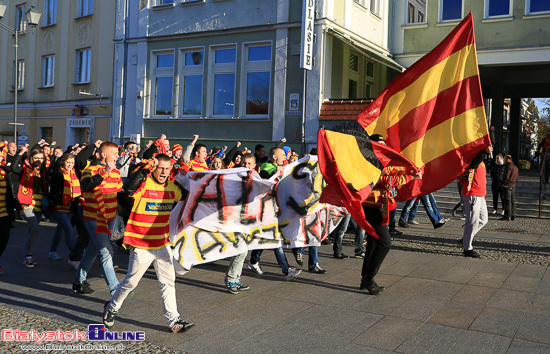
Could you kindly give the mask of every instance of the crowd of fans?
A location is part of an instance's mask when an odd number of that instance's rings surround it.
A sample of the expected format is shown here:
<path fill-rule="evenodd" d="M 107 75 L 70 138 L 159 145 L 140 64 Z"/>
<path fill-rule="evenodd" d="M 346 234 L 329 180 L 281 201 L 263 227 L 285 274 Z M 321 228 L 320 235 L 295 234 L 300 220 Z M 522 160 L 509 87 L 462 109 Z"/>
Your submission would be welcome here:
<path fill-rule="evenodd" d="M 257 171 L 265 179 L 281 170 L 283 166 L 298 159 L 298 155 L 285 145 L 284 138 L 267 153 L 264 145 L 256 145 L 254 153 L 239 142 L 232 148 L 216 146 L 208 151 L 206 145 L 197 142 L 200 136 L 195 135 L 189 145 L 171 144 L 164 134 L 159 138 L 150 142 L 142 149 L 134 142 L 128 141 L 122 146 L 109 142 L 97 141 L 93 144 L 76 144 L 65 148 L 42 140 L 31 147 L 27 145 L 19 148 L 14 143 L 0 142 L 0 257 L 6 248 L 15 219 L 23 219 L 28 223 L 28 229 L 22 258 L 24 267 L 33 268 L 38 265 L 33 256 L 35 242 L 41 235 L 40 223 L 47 219 L 57 223 L 48 254 L 49 259 L 56 261 L 61 259 L 57 251 L 62 239 L 69 252 L 68 262 L 76 271 L 72 286 L 73 293 L 92 295 L 94 291 L 86 280 L 87 274 L 95 259 L 99 258 L 101 268 L 106 282 L 113 297 L 112 309 L 120 306 L 125 296 L 124 286 L 130 287 L 132 267 L 142 269 L 132 262 L 132 256 L 139 249 L 146 251 L 168 249 L 168 222 L 171 206 L 188 192 L 174 182 L 174 177 L 179 173 L 243 167 Z M 174 304 L 175 294 L 163 289 L 163 300 L 170 330 L 174 332 L 186 331 L 191 325 L 180 319 Z M 226 277 L 226 288 L 233 294 L 249 289 L 240 280 L 245 253 L 230 268 Z M 113 251 L 119 248 L 131 253 L 128 276 L 120 284 L 115 273 L 118 267 L 113 264 Z M 170 206 L 151 215 L 136 209 L 142 200 L 149 200 L 156 195 L 163 196 L 158 201 Z M 124 239 L 113 242 L 111 235 L 117 213 L 125 221 Z M 289 267 L 286 258 L 280 263 L 284 275 L 289 279 L 296 277 L 301 271 Z M 250 268 L 261 273 L 258 253 L 253 264 L 249 263 Z M 158 275 L 159 281 L 170 289 L 171 279 Z M 324 272 L 315 261 L 313 272 Z M 162 257 L 155 255 L 152 259 L 159 264 Z M 75 227 L 78 235 L 75 240 L 72 233 Z M 114 316 L 106 307 L 106 315 Z M 0 265 L 0 275 L 5 273 Z M 156 193 L 162 190 L 170 193 Z M 284 254 L 280 248 L 279 256 Z"/>
<path fill-rule="evenodd" d="M 187 191 L 174 180 L 178 173 L 227 169 L 240 166 L 255 171 L 265 180 L 280 172 L 284 166 L 297 160 L 299 156 L 286 145 L 285 138 L 267 151 L 264 145 L 256 145 L 253 152 L 238 141 L 233 148 L 216 146 L 209 150 L 204 144 L 198 142 L 199 136 L 195 134 L 189 145 L 171 144 L 164 134 L 155 141 L 150 141 L 142 150 L 135 142 L 129 141 L 120 146 L 112 142 L 97 141 L 93 144 L 78 144 L 65 148 L 42 140 L 30 148 L 26 146 L 19 148 L 13 143 L 0 142 L 0 258 L 6 247 L 13 223 L 18 218 L 24 218 L 28 226 L 22 265 L 30 269 L 38 265 L 33 258 L 34 245 L 41 232 L 40 223 L 45 217 L 57 223 L 48 254 L 49 260 L 60 260 L 57 250 L 63 239 L 69 253 L 68 262 L 76 271 L 72 284 L 73 293 L 91 295 L 94 291 L 86 279 L 93 262 L 97 257 L 112 298 L 105 304 L 103 321 L 106 327 L 111 327 L 124 300 L 137 285 L 146 270 L 154 263 L 161 289 L 163 306 L 169 329 L 173 332 L 183 332 L 194 325 L 180 319 L 175 300 L 175 277 L 169 240 L 169 216 L 175 202 L 185 198 Z M 375 295 L 384 289 L 373 280 L 390 247 L 390 236 L 402 234 L 395 229 L 396 205 L 393 195 L 395 188 L 415 178 L 421 179 L 421 173 L 406 175 L 388 165 L 363 207 L 367 219 L 378 235 L 367 235 L 348 214 L 344 220 L 332 234 L 334 257 L 340 259 L 348 258 L 342 252 L 342 238 L 349 225 L 356 230 L 355 257 L 364 259 L 360 289 Z M 467 231 L 463 240 L 464 256 L 479 257 L 472 247 L 473 236 L 486 221 L 486 212 L 477 210 L 477 198 L 485 199 L 485 166 L 479 163 L 493 150 L 489 149 L 478 156 L 466 172 L 470 176 L 460 183 L 465 186 L 462 193 L 473 200 L 462 199 L 465 205 L 466 225 L 477 224 L 475 230 Z M 111 235 L 119 216 L 125 222 L 124 239 L 116 241 L 119 247 L 130 254 L 127 276 L 119 283 L 113 261 L 113 239 Z M 232 258 L 225 279 L 226 289 L 232 294 L 250 289 L 239 280 L 248 251 Z M 322 274 L 326 272 L 319 264 L 316 246 L 291 250 L 299 266 L 303 266 L 303 253 L 307 248 L 309 253 L 308 272 Z M 274 249 L 277 261 L 285 278 L 290 281 L 298 276 L 302 270 L 290 267 L 282 247 Z M 435 228 L 442 227 L 446 220 L 438 213 L 434 198 L 429 195 L 421 198 Z M 260 265 L 261 250 L 253 250 L 246 267 L 259 274 L 265 273 Z M 405 228 L 414 221 L 414 213 L 402 215 L 399 225 Z M 509 180 L 517 181 L 517 169 L 513 170 L 510 157 L 507 167 L 511 172 L 505 174 Z M 370 136 L 372 140 L 384 144 L 383 137 Z M 507 184 L 508 194 L 513 196 L 513 184 Z M 151 202 L 160 207 L 152 209 L 147 207 Z M 418 205 L 418 201 L 410 200 L 410 207 Z M 515 212 L 504 216 L 513 220 L 515 216 Z M 78 237 L 74 240 L 73 227 L 77 229 Z M 5 272 L 0 265 L 0 275 Z"/>

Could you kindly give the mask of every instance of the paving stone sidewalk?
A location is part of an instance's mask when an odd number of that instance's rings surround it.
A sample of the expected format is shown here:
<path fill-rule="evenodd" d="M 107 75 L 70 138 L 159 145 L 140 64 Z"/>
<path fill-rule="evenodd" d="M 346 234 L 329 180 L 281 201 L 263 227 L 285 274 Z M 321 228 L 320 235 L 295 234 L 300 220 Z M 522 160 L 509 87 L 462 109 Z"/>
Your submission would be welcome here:
<path fill-rule="evenodd" d="M 245 269 L 242 280 L 251 290 L 234 295 L 228 294 L 223 285 L 223 278 L 229 262 L 225 260 L 197 267 L 177 281 L 178 306 L 183 318 L 197 324 L 189 333 L 172 334 L 167 331 L 161 305 L 159 287 L 153 269 L 148 271 L 132 297 L 125 302 L 112 331 L 146 331 L 146 343 L 128 343 L 123 352 L 164 352 L 169 350 L 196 353 L 258 352 L 325 353 L 355 352 L 446 353 L 478 352 L 499 353 L 550 353 L 550 270 L 547 265 L 463 258 L 457 249 L 447 254 L 393 249 L 382 266 L 377 281 L 387 289 L 378 296 L 370 296 L 358 290 L 362 260 L 353 258 L 341 260 L 333 258 L 330 245 L 320 248 L 320 263 L 329 273 L 321 275 L 304 272 L 294 281 L 285 281 L 271 251 L 264 252 L 261 262 L 266 274 L 260 277 Z M 90 296 L 75 296 L 70 292 L 74 270 L 66 263 L 67 251 L 61 243 L 58 252 L 64 260 L 52 261 L 47 258 L 49 244 L 53 235 L 53 226 L 45 223 L 35 249 L 35 257 L 39 264 L 35 269 L 26 269 L 22 263 L 26 225 L 18 221 L 1 261 L 6 273 L 0 277 L 0 321 L 2 329 L 8 328 L 40 331 L 73 328 L 86 330 L 88 324 L 100 323 L 103 304 L 110 296 L 96 261 L 89 280 L 96 293 Z M 127 255 L 118 251 L 114 261 L 121 267 L 118 276 L 122 281 L 127 265 Z M 0 352 L 15 352 L 22 343 L 0 342 Z M 452 233 L 449 227 L 445 237 L 456 238 L 460 232 Z M 292 253 L 286 252 L 290 265 L 296 266 Z M 352 249 L 345 246 L 344 251 L 351 253 Z M 444 233 L 446 226 L 437 231 Z"/>

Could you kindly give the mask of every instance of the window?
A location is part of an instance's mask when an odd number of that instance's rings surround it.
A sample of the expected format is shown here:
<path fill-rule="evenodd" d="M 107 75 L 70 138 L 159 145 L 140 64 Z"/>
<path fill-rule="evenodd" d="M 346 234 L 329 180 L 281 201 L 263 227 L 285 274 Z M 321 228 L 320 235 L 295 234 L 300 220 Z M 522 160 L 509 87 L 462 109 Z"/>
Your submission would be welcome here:
<path fill-rule="evenodd" d="M 366 81 L 365 84 L 365 98 L 370 98 L 371 96 L 371 83 L 370 81 Z"/>
<path fill-rule="evenodd" d="M 414 5 L 409 2 L 408 7 L 407 17 L 408 19 L 407 23 L 412 24 L 410 23 L 415 23 L 415 17 L 416 9 Z"/>
<path fill-rule="evenodd" d="M 24 4 L 16 6 L 16 10 L 15 15 L 16 16 L 15 23 L 15 29 L 21 31 L 22 31 L 26 30 L 25 11 L 25 5 Z"/>
<path fill-rule="evenodd" d="M 546 0 L 526 0 L 526 13 L 529 14 L 549 13 L 550 11 L 550 1 Z"/>
<path fill-rule="evenodd" d="M 358 97 L 357 92 L 358 86 L 358 82 L 355 80 L 351 80 L 350 78 L 348 88 L 348 98 L 351 99 L 355 99 Z"/>
<path fill-rule="evenodd" d="M 232 117 L 234 113 L 235 85 L 235 72 L 236 50 L 233 46 L 232 48 L 217 48 L 213 50 L 213 61 L 211 73 L 211 77 L 213 82 L 212 112 L 213 116 L 221 116 Z"/>
<path fill-rule="evenodd" d="M 20 90 L 24 89 L 25 66 L 25 64 L 24 60 L 18 60 L 17 65 L 17 89 Z"/>
<path fill-rule="evenodd" d="M 245 106 L 245 116 L 268 116 L 269 112 L 269 104 L 271 81 L 271 56 L 272 46 L 269 44 L 254 44 L 245 46 L 245 60 L 243 73 L 246 79 L 244 82 L 246 83 L 245 96 L 246 101 Z"/>
<path fill-rule="evenodd" d="M 57 1 L 58 0 L 44 0 L 44 15 L 43 13 L 44 23 L 43 21 L 44 26 L 48 26 L 51 25 L 56 24 Z"/>
<path fill-rule="evenodd" d="M 462 17 L 462 0 L 440 0 L 440 22 L 447 21 L 451 21 L 460 20 Z"/>
<path fill-rule="evenodd" d="M 174 55 L 172 52 L 166 53 L 155 53 L 154 56 L 153 81 L 153 97 L 154 101 L 153 106 L 153 111 L 155 116 L 172 116 L 173 86 L 173 75 Z"/>
<path fill-rule="evenodd" d="M 81 17 L 91 15 L 93 12 L 93 0 L 78 0 L 78 8 L 77 17 Z"/>
<path fill-rule="evenodd" d="M 365 1 L 367 0 L 354 0 L 354 2 L 364 7 L 365 7 Z"/>
<path fill-rule="evenodd" d="M 51 127 L 41 127 L 40 130 L 40 138 L 50 143 L 52 142 L 53 130 L 53 128 Z"/>
<path fill-rule="evenodd" d="M 359 64 L 359 56 L 354 54 L 350 54 L 349 61 L 349 69 L 354 72 L 358 72 Z"/>
<path fill-rule="evenodd" d="M 203 87 L 204 55 L 204 51 L 201 49 L 196 49 L 194 50 L 186 50 L 183 54 L 183 64 L 181 85 L 182 87 L 182 116 L 202 116 L 202 91 Z"/>
<path fill-rule="evenodd" d="M 374 76 L 374 63 L 369 61 L 367 61 L 366 64 L 366 76 L 370 78 L 373 78 Z"/>
<path fill-rule="evenodd" d="M 174 3 L 174 0 L 158 0 L 157 3 L 157 5 L 161 5 L 172 4 Z"/>
<path fill-rule="evenodd" d="M 426 7 L 426 0 L 408 0 L 407 7 L 407 24 L 424 23 L 425 19 Z"/>
<path fill-rule="evenodd" d="M 55 56 L 44 56 L 42 60 L 43 63 L 42 68 L 42 87 L 53 87 L 54 85 L 54 78 L 55 60 Z"/>
<path fill-rule="evenodd" d="M 76 61 L 76 74 L 75 83 L 90 83 L 90 75 L 91 53 L 91 49 L 77 50 Z"/>
<path fill-rule="evenodd" d="M 511 0 L 485 0 L 485 18 L 504 16 L 511 16 Z"/>
<path fill-rule="evenodd" d="M 382 0 L 371 0 L 370 3 L 370 9 L 371 13 L 379 17 L 380 17 L 380 1 Z"/>

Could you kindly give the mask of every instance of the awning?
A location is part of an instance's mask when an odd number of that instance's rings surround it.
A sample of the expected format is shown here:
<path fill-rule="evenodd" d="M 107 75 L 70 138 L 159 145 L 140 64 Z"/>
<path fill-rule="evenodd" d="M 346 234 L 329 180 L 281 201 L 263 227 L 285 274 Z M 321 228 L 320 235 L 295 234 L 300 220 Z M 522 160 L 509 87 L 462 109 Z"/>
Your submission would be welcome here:
<path fill-rule="evenodd" d="M 327 100 L 322 103 L 319 119 L 319 121 L 353 121 L 357 120 L 359 113 L 363 111 L 367 105 L 373 101 L 370 99 L 366 100 L 348 99 L 342 99 L 340 100 Z"/>
<path fill-rule="evenodd" d="M 378 62 L 400 72 L 404 72 L 405 68 L 391 58 L 379 52 L 374 49 L 367 46 L 358 41 L 353 39 L 347 35 L 344 34 L 332 28 L 328 28 L 328 32 L 343 40 L 351 46 L 357 50 L 361 52 L 370 59 Z"/>

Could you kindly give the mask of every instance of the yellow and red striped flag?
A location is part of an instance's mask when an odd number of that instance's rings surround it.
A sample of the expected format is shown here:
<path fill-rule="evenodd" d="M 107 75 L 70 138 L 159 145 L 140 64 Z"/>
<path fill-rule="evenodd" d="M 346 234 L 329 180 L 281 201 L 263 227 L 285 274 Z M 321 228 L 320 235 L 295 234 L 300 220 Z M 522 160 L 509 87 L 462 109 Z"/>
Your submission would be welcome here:
<path fill-rule="evenodd" d="M 445 186 L 461 174 L 476 154 L 484 149 L 490 144 L 479 76 L 472 16 L 471 12 L 439 45 L 391 82 L 380 95 L 359 114 L 358 121 L 366 130 L 369 135 L 378 134 L 383 136 L 387 145 L 406 156 L 420 169 L 424 170 L 423 180 L 414 180 L 399 189 L 398 200 L 405 200 L 432 192 Z"/>

